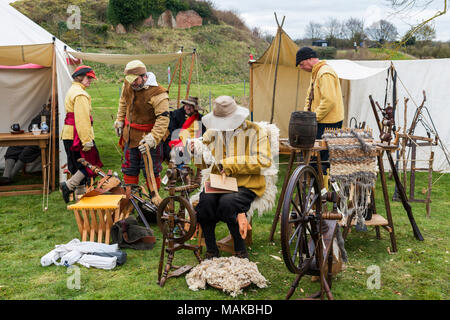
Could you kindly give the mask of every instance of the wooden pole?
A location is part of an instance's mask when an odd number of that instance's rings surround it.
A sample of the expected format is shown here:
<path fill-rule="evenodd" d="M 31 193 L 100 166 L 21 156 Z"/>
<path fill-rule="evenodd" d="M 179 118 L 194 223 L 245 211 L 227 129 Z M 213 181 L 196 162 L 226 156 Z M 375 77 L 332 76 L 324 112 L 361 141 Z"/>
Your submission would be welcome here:
<path fill-rule="evenodd" d="M 175 77 L 176 76 L 172 76 L 170 80 L 170 82 L 168 86 L 168 89 L 169 91 L 172 84 L 173 80 Z M 176 74 L 179 66 L 179 61 L 178 61 L 175 67 L 173 74 L 174 75 Z"/>
<path fill-rule="evenodd" d="M 179 59 L 179 71 L 178 88 L 177 104 L 177 108 L 181 107 L 180 106 L 180 102 L 181 86 L 182 67 L 182 62 L 183 64 L 182 58 L 182 54 Z M 181 47 L 181 54 L 183 51 L 183 47 Z"/>
<path fill-rule="evenodd" d="M 249 61 L 250 67 L 250 81 L 249 98 L 249 106 L 251 117 L 251 121 L 253 121 L 253 110 L 254 106 L 253 91 L 253 62 Z"/>
<path fill-rule="evenodd" d="M 56 49 L 55 38 L 53 38 L 53 46 L 52 69 L 52 86 L 51 109 L 51 116 L 52 120 L 51 131 L 51 162 L 50 167 L 51 187 L 51 191 L 55 190 L 56 165 L 56 117 L 57 116 L 56 109 Z"/>
<path fill-rule="evenodd" d="M 427 218 L 430 218 L 431 217 L 430 206 L 431 198 L 432 178 L 433 166 L 434 156 L 434 152 L 431 152 L 431 154 L 429 162 L 428 181 L 428 186 L 426 202 L 426 212 Z"/>
<path fill-rule="evenodd" d="M 403 184 L 405 188 L 405 192 L 406 191 L 407 181 L 407 165 L 406 152 L 406 148 L 407 142 L 409 138 L 406 136 L 407 116 L 407 103 L 409 99 L 408 98 L 404 98 L 404 124 L 402 142 L 402 148 L 401 152 L 403 165 Z"/>
<path fill-rule="evenodd" d="M 384 169 L 383 158 L 383 150 L 380 155 L 377 156 L 378 163 L 383 195 L 384 200 L 385 204 L 386 214 L 389 226 L 391 230 L 389 233 L 390 235 L 392 250 L 392 252 L 397 252 L 396 237 L 395 239 L 394 227 L 391 210 L 390 206 L 390 202 L 388 193 L 385 173 Z"/>
<path fill-rule="evenodd" d="M 187 99 L 189 97 L 189 93 L 190 89 L 192 75 L 195 62 L 196 53 L 196 49 L 194 48 L 192 55 L 191 65 L 190 68 L 188 80 L 187 86 L 187 90 L 185 99 Z"/>
<path fill-rule="evenodd" d="M 281 39 L 282 35 L 281 26 L 278 26 L 278 36 L 279 34 L 278 48 L 276 64 L 275 70 L 274 81 L 273 89 L 272 106 L 270 123 L 273 123 L 274 112 L 275 102 L 276 91 L 277 81 L 277 75 L 278 71 L 279 59 L 281 48 L 280 49 L 281 43 Z M 283 20 L 284 22 L 284 17 Z"/>

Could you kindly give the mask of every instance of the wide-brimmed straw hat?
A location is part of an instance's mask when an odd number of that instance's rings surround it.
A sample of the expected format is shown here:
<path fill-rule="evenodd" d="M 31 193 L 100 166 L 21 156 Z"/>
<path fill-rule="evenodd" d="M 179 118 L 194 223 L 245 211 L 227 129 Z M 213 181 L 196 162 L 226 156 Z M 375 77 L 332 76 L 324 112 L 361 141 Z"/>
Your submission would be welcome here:
<path fill-rule="evenodd" d="M 240 126 L 249 115 L 249 110 L 246 108 L 238 105 L 232 97 L 228 96 L 220 96 L 214 100 L 214 104 L 213 111 L 209 113 L 202 118 L 202 122 L 207 129 L 213 129 L 222 131 L 229 130 L 234 130 Z"/>
<path fill-rule="evenodd" d="M 183 104 L 187 104 L 193 106 L 195 110 L 203 110 L 203 109 L 198 103 L 198 97 L 189 96 L 187 99 L 181 100 L 182 105 Z"/>

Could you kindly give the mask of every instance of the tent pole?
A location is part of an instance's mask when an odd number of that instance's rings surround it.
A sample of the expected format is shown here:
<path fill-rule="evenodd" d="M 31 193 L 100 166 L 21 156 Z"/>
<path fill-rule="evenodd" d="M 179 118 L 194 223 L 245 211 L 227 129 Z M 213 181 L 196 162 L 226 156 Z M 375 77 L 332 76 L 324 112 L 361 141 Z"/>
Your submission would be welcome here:
<path fill-rule="evenodd" d="M 50 168 L 51 184 L 51 191 L 55 190 L 56 163 L 56 96 L 55 98 L 56 92 L 56 50 L 55 37 L 53 40 L 53 46 L 52 69 L 52 86 L 51 109 L 51 116 L 52 120 L 51 133 L 51 152 L 52 156 Z"/>
<path fill-rule="evenodd" d="M 177 110 L 180 106 L 180 102 L 181 86 L 182 66 L 182 54 L 179 59 L 179 71 L 178 88 L 177 105 Z M 182 46 L 180 51 L 183 52 L 183 46 Z"/>
<path fill-rule="evenodd" d="M 179 61 L 178 61 L 175 67 L 175 69 L 173 73 L 175 75 L 177 72 L 179 65 Z M 174 78 L 174 76 L 172 76 L 170 80 L 170 82 L 168 86 L 168 89 L 169 91 Z"/>
<path fill-rule="evenodd" d="M 189 97 L 189 93 L 190 89 L 192 75 L 195 59 L 196 52 L 196 48 L 193 49 L 191 64 L 189 74 L 187 86 L 187 90 L 185 99 L 187 99 Z"/>
<path fill-rule="evenodd" d="M 298 109 L 298 96 L 299 92 L 300 76 L 300 71 L 297 67 L 297 79 L 296 94 L 295 111 L 299 110 Z"/>
<path fill-rule="evenodd" d="M 277 77 L 279 61 L 280 54 L 281 38 L 282 35 L 280 26 L 278 26 L 278 36 L 279 34 L 278 48 L 276 64 L 275 70 L 274 81 L 273 89 L 272 106 L 270 123 L 273 123 L 274 112 L 275 102 L 276 89 L 277 81 Z"/>
<path fill-rule="evenodd" d="M 251 117 L 251 121 L 253 121 L 253 110 L 254 106 L 253 95 L 253 62 L 250 62 L 249 60 L 250 68 L 250 80 L 249 97 L 249 106 Z"/>

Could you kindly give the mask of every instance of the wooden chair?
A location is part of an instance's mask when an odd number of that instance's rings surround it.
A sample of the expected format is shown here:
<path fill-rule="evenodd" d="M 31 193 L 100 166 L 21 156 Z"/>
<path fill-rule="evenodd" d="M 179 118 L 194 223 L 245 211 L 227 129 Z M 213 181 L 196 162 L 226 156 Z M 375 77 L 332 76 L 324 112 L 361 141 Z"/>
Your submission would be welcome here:
<path fill-rule="evenodd" d="M 270 144 L 272 163 L 271 167 L 262 170 L 261 174 L 265 176 L 266 184 L 265 192 L 262 197 L 257 197 L 252 203 L 246 215 L 250 225 L 253 229 L 252 218 L 255 211 L 258 211 L 258 215 L 260 216 L 265 212 L 272 210 L 276 200 L 277 188 L 276 184 L 278 176 L 279 135 L 279 128 L 274 124 L 270 124 L 266 122 L 256 122 L 261 128 L 267 132 Z M 234 243 L 231 234 L 228 234 L 227 236 L 217 241 L 217 245 L 220 251 L 228 252 L 234 255 Z M 205 246 L 205 243 L 202 231 L 200 226 L 198 223 L 198 231 L 197 235 L 198 239 L 198 245 L 201 247 Z M 248 230 L 245 240 L 246 246 L 252 245 L 252 230 Z M 210 169 L 202 170 L 202 186 L 207 179 L 210 173 Z M 190 198 L 194 208 L 198 204 L 199 193 Z"/>
<path fill-rule="evenodd" d="M 69 210 L 73 210 L 82 241 L 87 241 L 89 233 L 89 241 L 95 241 L 108 244 L 110 243 L 110 234 L 111 228 L 115 222 L 127 218 L 130 213 L 120 213 L 120 202 L 126 196 L 122 195 L 100 195 L 92 197 L 84 197 L 78 202 L 67 207 Z"/>

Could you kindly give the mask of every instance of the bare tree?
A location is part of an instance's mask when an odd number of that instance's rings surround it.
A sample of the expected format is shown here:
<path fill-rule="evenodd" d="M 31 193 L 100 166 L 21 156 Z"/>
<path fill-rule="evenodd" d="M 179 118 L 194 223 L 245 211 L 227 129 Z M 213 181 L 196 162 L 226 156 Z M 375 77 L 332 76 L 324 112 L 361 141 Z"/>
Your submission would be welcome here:
<path fill-rule="evenodd" d="M 339 20 L 337 18 L 329 17 L 325 23 L 323 27 L 325 39 L 332 40 L 338 38 L 340 34 L 341 30 L 341 24 Z"/>
<path fill-rule="evenodd" d="M 442 15 L 446 14 L 448 9 L 448 0 L 386 0 L 391 6 L 395 10 L 396 10 L 395 14 L 407 14 L 415 10 L 420 9 L 424 10 L 433 4 L 441 3 L 443 6 L 443 10 L 437 10 L 434 15 L 430 17 L 425 19 L 421 22 L 411 28 L 403 38 L 401 43 L 405 43 L 411 38 L 420 30 L 430 22 L 435 19 Z"/>
<path fill-rule="evenodd" d="M 322 38 L 323 34 L 323 28 L 321 24 L 310 21 L 306 27 L 306 38 L 309 39 L 314 40 Z"/>
<path fill-rule="evenodd" d="M 382 19 L 378 21 L 373 23 L 370 27 L 366 28 L 365 31 L 367 35 L 371 40 L 383 42 L 388 41 L 393 41 L 397 39 L 398 33 L 397 28 L 391 23 L 386 20 Z"/>
<path fill-rule="evenodd" d="M 416 31 L 415 36 L 417 41 L 431 41 L 436 38 L 436 33 L 435 24 L 431 22 L 423 26 L 423 27 Z"/>
<path fill-rule="evenodd" d="M 365 20 L 352 17 L 343 23 L 345 24 L 345 28 L 346 38 L 357 43 L 358 44 L 366 38 L 366 36 L 364 30 L 364 21 Z"/>

